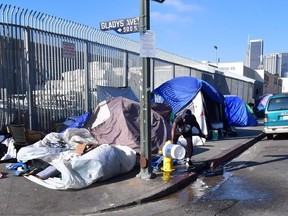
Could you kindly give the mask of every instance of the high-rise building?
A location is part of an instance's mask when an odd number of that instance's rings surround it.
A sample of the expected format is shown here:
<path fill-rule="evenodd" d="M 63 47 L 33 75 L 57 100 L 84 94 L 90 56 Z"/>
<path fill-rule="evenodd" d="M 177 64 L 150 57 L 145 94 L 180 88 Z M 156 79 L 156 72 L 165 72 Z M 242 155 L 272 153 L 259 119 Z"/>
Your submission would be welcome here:
<path fill-rule="evenodd" d="M 270 54 L 264 57 L 264 70 L 265 70 L 273 74 L 277 74 L 281 77 L 288 77 L 288 53 L 272 53 L 274 54 Z"/>
<path fill-rule="evenodd" d="M 259 69 L 263 69 L 263 49 L 264 43 L 262 39 L 258 39 L 256 40 L 250 40 L 247 55 L 247 66 L 252 69 L 256 70 Z"/>

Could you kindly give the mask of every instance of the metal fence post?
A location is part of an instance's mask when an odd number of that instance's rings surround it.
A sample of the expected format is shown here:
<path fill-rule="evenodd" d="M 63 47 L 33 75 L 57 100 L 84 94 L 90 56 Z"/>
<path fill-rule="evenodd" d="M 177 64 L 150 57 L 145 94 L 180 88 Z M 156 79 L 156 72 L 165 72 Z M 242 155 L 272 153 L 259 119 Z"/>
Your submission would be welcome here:
<path fill-rule="evenodd" d="M 89 69 L 89 61 L 90 59 L 88 58 L 89 54 L 88 46 L 88 41 L 85 41 L 84 44 L 84 72 L 85 76 L 84 79 L 85 85 L 84 83 L 85 88 L 84 97 L 85 98 L 84 101 L 85 104 L 84 105 L 85 112 L 87 112 L 89 111 L 89 107 L 91 107 L 91 103 L 89 95 L 91 87 L 90 82 L 90 76 L 91 70 L 90 72 L 92 65 Z"/>
<path fill-rule="evenodd" d="M 34 116 L 33 113 L 34 108 L 33 103 L 33 92 L 31 80 L 31 71 L 33 70 L 30 70 L 32 66 L 30 62 L 30 34 L 31 32 L 29 27 L 28 27 L 26 28 L 25 29 L 25 43 L 24 47 L 26 68 L 27 77 L 26 81 L 27 85 L 27 93 L 26 91 L 27 96 L 28 108 L 28 113 L 29 129 L 33 129 Z"/>

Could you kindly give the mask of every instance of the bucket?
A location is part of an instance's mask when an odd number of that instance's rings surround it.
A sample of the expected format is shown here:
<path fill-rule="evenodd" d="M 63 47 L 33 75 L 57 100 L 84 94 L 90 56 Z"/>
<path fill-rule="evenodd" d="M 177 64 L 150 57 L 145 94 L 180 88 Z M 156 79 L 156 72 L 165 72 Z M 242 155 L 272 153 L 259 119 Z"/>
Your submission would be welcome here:
<path fill-rule="evenodd" d="M 181 135 L 178 139 L 177 144 L 182 145 L 180 146 L 186 147 L 187 145 L 187 140 L 182 136 Z"/>
<path fill-rule="evenodd" d="M 177 159 L 182 159 L 186 156 L 185 155 L 186 152 L 184 147 L 180 145 L 176 144 L 175 144 L 168 143 L 164 145 L 163 150 L 163 154 L 165 157 Z"/>
<path fill-rule="evenodd" d="M 212 130 L 212 140 L 214 141 L 218 140 L 218 130 Z"/>

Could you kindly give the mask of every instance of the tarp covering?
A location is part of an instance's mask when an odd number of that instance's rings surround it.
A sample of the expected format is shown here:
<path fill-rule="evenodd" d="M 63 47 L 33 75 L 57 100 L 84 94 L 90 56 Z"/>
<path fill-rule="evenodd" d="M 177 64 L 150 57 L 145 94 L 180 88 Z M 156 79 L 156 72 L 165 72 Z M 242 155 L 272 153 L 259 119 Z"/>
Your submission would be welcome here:
<path fill-rule="evenodd" d="M 107 144 L 103 144 L 83 155 L 76 154 L 76 145 L 83 145 L 83 143 L 95 143 L 96 141 L 88 130 L 84 128 L 69 128 L 63 133 L 50 133 L 41 140 L 32 145 L 27 146 L 20 149 L 17 155 L 17 160 L 20 161 L 26 162 L 33 159 L 40 159 L 52 165 L 61 173 L 60 177 L 50 177 L 47 179 L 43 180 L 32 175 L 27 176 L 28 179 L 34 182 L 51 189 L 61 190 L 72 189 L 80 189 L 88 186 L 97 181 L 103 181 L 115 176 L 125 173 L 133 169 L 136 163 L 136 152 L 127 146 L 111 146 Z M 56 143 L 63 142 L 66 144 L 60 146 Z"/>
<path fill-rule="evenodd" d="M 66 121 L 73 122 L 62 131 L 63 132 L 69 128 L 82 128 L 87 120 L 88 120 L 90 115 L 91 115 L 91 112 L 87 112 L 77 118 L 76 119 L 75 121 L 69 120 Z"/>
<path fill-rule="evenodd" d="M 97 99 L 98 103 L 103 102 L 101 101 L 112 99 L 112 98 L 121 96 L 129 99 L 135 101 L 139 102 L 139 101 L 137 97 L 130 87 L 115 87 L 101 86 L 97 85 L 96 87 L 97 95 Z"/>
<path fill-rule="evenodd" d="M 252 108 L 249 104 L 245 104 L 248 112 L 253 116 L 255 116 L 255 114 Z"/>
<path fill-rule="evenodd" d="M 243 127 L 248 126 L 254 126 L 258 125 L 258 121 L 257 120 L 247 109 L 246 105 L 240 97 L 233 95 L 225 95 L 225 113 L 228 124 L 231 126 Z"/>
<path fill-rule="evenodd" d="M 265 94 L 259 97 L 255 100 L 255 104 L 254 111 L 255 115 L 259 118 L 264 118 L 264 112 L 266 104 L 268 100 L 273 94 L 268 93 L 266 94 Z"/>
<path fill-rule="evenodd" d="M 164 103 L 151 103 L 151 109 L 155 111 L 159 114 L 169 123 L 170 123 L 171 113 L 172 115 L 172 110 L 170 106 L 168 104 Z"/>
<path fill-rule="evenodd" d="M 206 95 L 212 100 L 219 103 L 224 103 L 224 96 L 216 90 L 213 86 L 206 82 L 195 77 L 183 76 L 184 77 L 179 77 L 169 80 L 161 85 L 152 92 L 152 100 L 155 95 L 160 95 L 164 100 L 164 101 L 170 105 L 174 113 L 178 112 L 189 103 L 194 99 L 199 91 Z"/>
<path fill-rule="evenodd" d="M 109 100 L 103 101 L 97 106 L 87 122 L 84 127 L 88 129 L 94 136 L 98 143 L 105 143 L 113 145 L 123 145 L 128 146 L 140 154 L 140 103 L 128 99 L 123 97 L 116 97 Z M 162 116 L 152 109 L 151 110 L 151 149 L 152 153 L 158 153 L 158 150 L 161 149 L 167 140 L 170 140 L 171 135 L 170 133 L 171 127 L 169 123 Z"/>
<path fill-rule="evenodd" d="M 264 110 L 267 102 L 270 97 L 274 95 L 272 94 L 268 94 L 270 93 L 266 94 L 265 94 L 261 96 L 257 99 L 255 101 L 255 106 L 257 110 L 257 111 L 261 111 Z"/>

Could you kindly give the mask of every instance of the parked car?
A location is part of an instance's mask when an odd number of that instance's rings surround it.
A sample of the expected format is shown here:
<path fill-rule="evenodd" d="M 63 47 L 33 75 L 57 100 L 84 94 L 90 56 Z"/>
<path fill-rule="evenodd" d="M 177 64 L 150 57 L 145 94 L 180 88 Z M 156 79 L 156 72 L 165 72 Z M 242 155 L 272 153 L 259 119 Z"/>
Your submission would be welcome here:
<path fill-rule="evenodd" d="M 266 135 L 268 140 L 269 139 L 273 139 L 273 136 L 277 134 L 284 133 L 288 133 L 288 94 L 284 94 L 283 93 L 279 94 L 276 94 L 270 97 L 265 107 L 264 124 L 264 132 Z"/>

